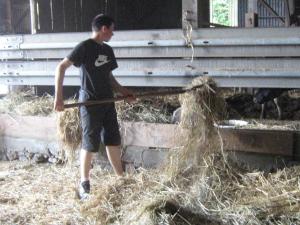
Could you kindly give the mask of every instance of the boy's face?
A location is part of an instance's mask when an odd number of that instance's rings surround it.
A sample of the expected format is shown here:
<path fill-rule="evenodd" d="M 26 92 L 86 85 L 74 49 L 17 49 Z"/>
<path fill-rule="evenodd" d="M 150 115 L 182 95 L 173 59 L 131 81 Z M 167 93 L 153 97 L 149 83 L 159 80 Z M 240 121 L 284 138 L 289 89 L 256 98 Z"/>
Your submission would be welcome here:
<path fill-rule="evenodd" d="M 110 27 L 102 26 L 101 31 L 102 32 L 104 41 L 108 42 L 111 38 L 113 35 L 114 28 L 114 24 L 112 22 L 112 25 Z"/>

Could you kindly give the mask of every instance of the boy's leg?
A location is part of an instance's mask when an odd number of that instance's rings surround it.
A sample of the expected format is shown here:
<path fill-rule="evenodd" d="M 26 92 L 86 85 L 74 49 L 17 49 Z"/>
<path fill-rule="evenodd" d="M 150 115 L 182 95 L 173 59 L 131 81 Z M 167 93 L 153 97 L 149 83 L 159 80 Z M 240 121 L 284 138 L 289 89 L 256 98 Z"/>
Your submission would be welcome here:
<path fill-rule="evenodd" d="M 85 200 L 89 198 L 90 190 L 90 183 L 89 178 L 90 180 L 91 161 L 92 159 L 93 153 L 85 150 L 86 149 L 81 149 L 80 154 L 80 169 L 81 181 L 79 185 L 78 195 L 81 200 Z"/>
<path fill-rule="evenodd" d="M 118 146 L 114 146 L 110 145 L 111 146 L 106 146 L 106 150 L 107 152 L 108 158 L 113 168 L 115 173 L 120 176 L 122 176 L 124 171 L 123 170 L 121 159 L 121 149 L 119 145 Z"/>
<path fill-rule="evenodd" d="M 80 154 L 80 166 L 81 182 L 87 181 L 89 180 L 89 176 L 91 167 L 91 162 L 93 154 L 92 152 L 87 151 L 83 149 L 81 149 Z"/>

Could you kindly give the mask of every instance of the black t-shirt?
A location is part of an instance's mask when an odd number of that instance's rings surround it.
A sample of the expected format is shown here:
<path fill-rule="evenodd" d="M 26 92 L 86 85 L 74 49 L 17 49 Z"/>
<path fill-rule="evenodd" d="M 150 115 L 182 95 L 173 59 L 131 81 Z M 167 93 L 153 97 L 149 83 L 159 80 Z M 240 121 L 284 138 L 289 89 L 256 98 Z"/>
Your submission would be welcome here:
<path fill-rule="evenodd" d="M 112 98 L 113 96 L 112 86 L 111 85 L 109 76 L 111 71 L 118 67 L 115 56 L 112 49 L 109 45 L 105 44 L 99 44 L 92 39 L 88 39 L 78 44 L 67 57 L 71 61 L 73 62 L 75 67 L 80 67 L 80 74 L 81 86 L 80 95 L 85 95 L 80 97 L 82 101 L 89 100 L 93 100 L 107 98 Z"/>

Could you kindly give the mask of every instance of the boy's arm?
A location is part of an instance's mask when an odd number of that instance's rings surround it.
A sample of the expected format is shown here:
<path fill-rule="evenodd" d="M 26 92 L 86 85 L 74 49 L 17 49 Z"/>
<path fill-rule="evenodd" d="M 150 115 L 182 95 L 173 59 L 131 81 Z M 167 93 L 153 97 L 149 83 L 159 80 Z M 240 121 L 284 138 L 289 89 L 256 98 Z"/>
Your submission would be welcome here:
<path fill-rule="evenodd" d="M 72 65 L 74 63 L 65 57 L 58 65 L 56 68 L 55 75 L 55 94 L 54 105 L 54 109 L 57 111 L 62 111 L 64 110 L 63 93 L 63 82 L 66 69 Z"/>
<path fill-rule="evenodd" d="M 119 84 L 119 83 L 115 78 L 112 73 L 111 71 L 110 76 L 110 80 L 112 87 L 114 91 L 122 94 L 123 96 L 128 97 L 129 100 L 135 100 L 135 96 L 134 92 L 130 90 Z"/>

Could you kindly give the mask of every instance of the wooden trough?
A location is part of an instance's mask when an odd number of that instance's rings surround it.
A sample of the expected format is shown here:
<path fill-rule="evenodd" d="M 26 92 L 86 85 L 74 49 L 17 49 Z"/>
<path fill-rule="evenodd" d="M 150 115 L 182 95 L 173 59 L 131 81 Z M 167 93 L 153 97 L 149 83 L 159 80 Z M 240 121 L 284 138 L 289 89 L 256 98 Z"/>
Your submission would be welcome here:
<path fill-rule="evenodd" d="M 56 134 L 56 117 L 17 116 L 16 115 L 0 114 L 0 157 L 5 160 L 5 156 L 11 152 L 19 152 L 21 156 L 23 152 L 29 152 L 45 154 L 49 153 L 56 154 L 60 146 L 58 138 Z M 123 139 L 123 145 L 125 150 L 125 158 L 132 160 L 137 160 L 142 157 L 141 161 L 151 166 L 161 163 L 169 150 L 175 147 L 175 142 L 177 125 L 171 124 L 154 124 L 139 122 L 123 122 L 121 125 L 121 131 Z M 262 154 L 286 156 L 290 157 L 299 155 L 299 149 L 300 137 L 299 132 L 287 130 L 266 130 L 250 129 L 228 128 L 220 128 L 220 133 L 224 142 L 224 149 L 228 151 L 261 153 Z M 134 154 L 141 154 L 138 156 Z"/>

